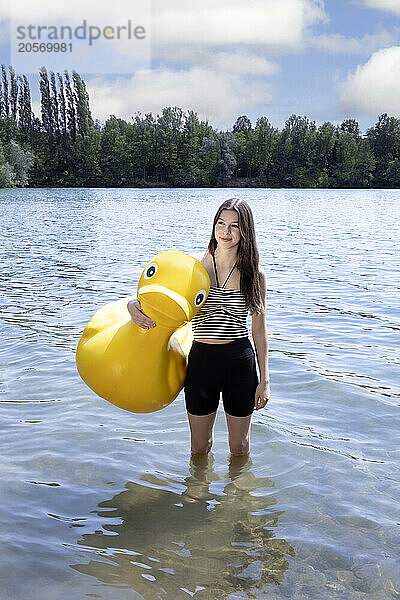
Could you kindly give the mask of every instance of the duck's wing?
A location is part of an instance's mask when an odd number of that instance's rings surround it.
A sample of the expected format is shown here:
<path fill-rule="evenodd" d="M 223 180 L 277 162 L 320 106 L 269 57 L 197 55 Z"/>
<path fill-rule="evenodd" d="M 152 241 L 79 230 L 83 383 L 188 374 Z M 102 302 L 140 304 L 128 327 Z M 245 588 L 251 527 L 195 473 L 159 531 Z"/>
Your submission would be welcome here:
<path fill-rule="evenodd" d="M 177 349 L 181 354 L 185 355 L 187 361 L 189 352 L 191 348 L 193 340 L 192 326 L 191 322 L 188 322 L 175 332 L 171 337 L 169 341 L 168 348 L 173 347 Z"/>

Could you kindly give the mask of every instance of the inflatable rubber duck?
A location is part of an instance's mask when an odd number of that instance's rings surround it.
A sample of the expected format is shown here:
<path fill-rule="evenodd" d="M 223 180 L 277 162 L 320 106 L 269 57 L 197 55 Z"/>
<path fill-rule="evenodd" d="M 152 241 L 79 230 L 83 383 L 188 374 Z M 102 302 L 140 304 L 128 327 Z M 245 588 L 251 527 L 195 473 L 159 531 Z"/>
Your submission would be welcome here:
<path fill-rule="evenodd" d="M 137 297 L 145 314 L 155 321 L 156 327 L 148 329 L 141 328 L 133 322 L 127 309 L 127 299 L 117 300 L 106 305 L 96 312 L 86 327 L 78 344 L 76 355 L 77 369 L 84 382 L 101 397 L 121 408 L 135 413 L 148 413 L 162 409 L 172 402 L 183 387 L 186 374 L 187 357 L 193 340 L 190 321 L 200 309 L 207 297 L 210 285 L 208 273 L 200 262 L 180 251 L 172 250 L 159 253 L 144 268 L 137 287 Z"/>

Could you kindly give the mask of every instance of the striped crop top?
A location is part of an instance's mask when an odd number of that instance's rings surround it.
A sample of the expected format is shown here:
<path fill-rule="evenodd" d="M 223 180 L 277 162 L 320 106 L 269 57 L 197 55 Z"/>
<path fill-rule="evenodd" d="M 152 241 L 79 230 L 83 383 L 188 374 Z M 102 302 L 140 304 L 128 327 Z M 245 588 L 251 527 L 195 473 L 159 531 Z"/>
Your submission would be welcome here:
<path fill-rule="evenodd" d="M 223 287 L 210 287 L 208 297 L 195 317 L 191 320 L 194 339 L 216 339 L 227 340 L 248 337 L 247 321 L 248 309 L 244 296 L 240 290 L 232 289 L 227 289 L 224 287 L 228 280 L 236 265 L 235 264 L 224 283 Z M 214 256 L 213 255 L 217 285 L 219 285 Z"/>
<path fill-rule="evenodd" d="M 194 339 L 235 339 L 249 336 L 246 322 L 248 311 L 244 297 L 241 291 L 228 289 L 211 287 L 207 298 L 199 312 L 191 321 Z"/>

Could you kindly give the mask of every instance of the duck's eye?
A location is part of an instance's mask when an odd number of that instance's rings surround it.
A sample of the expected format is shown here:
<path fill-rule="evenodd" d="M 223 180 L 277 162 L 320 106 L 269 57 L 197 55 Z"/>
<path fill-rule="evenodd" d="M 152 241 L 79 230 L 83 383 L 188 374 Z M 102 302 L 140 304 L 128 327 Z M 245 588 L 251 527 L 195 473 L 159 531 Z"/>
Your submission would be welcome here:
<path fill-rule="evenodd" d="M 207 295 L 205 290 L 199 290 L 201 291 L 197 292 L 195 299 L 195 306 L 198 307 L 202 305 L 206 298 L 206 294 Z"/>
<path fill-rule="evenodd" d="M 153 277 L 156 273 L 158 269 L 158 267 L 157 263 L 154 262 L 147 266 L 147 267 L 144 273 L 144 277 L 145 279 L 149 279 Z"/>

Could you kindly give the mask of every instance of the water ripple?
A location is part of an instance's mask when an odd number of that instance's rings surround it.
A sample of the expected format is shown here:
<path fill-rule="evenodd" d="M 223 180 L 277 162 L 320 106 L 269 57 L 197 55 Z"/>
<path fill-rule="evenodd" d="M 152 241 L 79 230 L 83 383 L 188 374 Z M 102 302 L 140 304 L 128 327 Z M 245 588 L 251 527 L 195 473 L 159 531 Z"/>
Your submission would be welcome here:
<path fill-rule="evenodd" d="M 235 466 L 229 459 L 225 419 L 221 409 L 216 418 L 214 449 L 205 465 L 190 461 L 188 428 L 182 392 L 164 411 L 147 415 L 131 415 L 96 397 L 78 378 L 73 355 L 83 327 L 101 304 L 134 294 L 142 266 L 159 250 L 173 248 L 189 252 L 205 249 L 215 208 L 238 190 L 25 189 L 1 191 L 0 293 L 1 297 L 0 397 L 2 437 L 0 539 L 2 589 L 15 599 L 106 597 L 110 600 L 189 598 L 220 600 L 269 597 L 275 600 L 337 598 L 390 600 L 399 595 L 398 556 L 400 552 L 398 486 L 399 382 L 400 342 L 398 192 L 375 190 L 239 190 L 254 209 L 260 260 L 267 273 L 267 312 L 272 396 L 267 409 L 253 413 L 251 459 Z"/>

